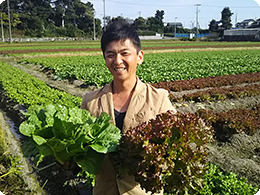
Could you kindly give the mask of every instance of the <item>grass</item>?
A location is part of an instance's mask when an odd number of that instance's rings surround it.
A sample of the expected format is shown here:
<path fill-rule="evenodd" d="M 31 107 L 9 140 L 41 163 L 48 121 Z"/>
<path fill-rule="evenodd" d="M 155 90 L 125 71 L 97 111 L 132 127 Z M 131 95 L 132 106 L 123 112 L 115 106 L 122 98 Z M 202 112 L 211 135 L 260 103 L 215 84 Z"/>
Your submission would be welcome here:
<path fill-rule="evenodd" d="M 11 153 L 10 144 L 7 138 L 7 134 L 3 126 L 4 122 L 3 120 L 4 120 L 0 112 L 0 192 L 1 192 L 6 195 L 12 194 L 13 195 L 34 194 L 36 193 L 29 189 L 29 187 L 24 180 L 21 174 L 22 174 L 21 158 Z"/>
<path fill-rule="evenodd" d="M 0 120 L 0 191 L 5 194 L 22 194 L 27 191 L 25 190 L 27 187 L 20 175 L 21 174 L 21 170 L 20 169 L 17 165 L 19 165 L 19 157 L 12 156 L 8 150 L 8 142 L 6 138 L 6 133 L 3 128 L 2 126 L 3 122 L 1 120 L 3 120 L 1 117 Z"/>

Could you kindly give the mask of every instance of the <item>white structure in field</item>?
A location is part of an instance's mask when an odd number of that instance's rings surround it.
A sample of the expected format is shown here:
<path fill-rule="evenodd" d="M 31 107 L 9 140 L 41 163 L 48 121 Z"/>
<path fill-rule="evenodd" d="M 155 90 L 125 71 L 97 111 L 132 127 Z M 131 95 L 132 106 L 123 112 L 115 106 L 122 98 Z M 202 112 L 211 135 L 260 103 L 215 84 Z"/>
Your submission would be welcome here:
<path fill-rule="evenodd" d="M 224 35 L 223 39 L 229 41 L 260 41 L 260 28 L 247 28 L 243 29 L 238 29 L 224 30 Z"/>

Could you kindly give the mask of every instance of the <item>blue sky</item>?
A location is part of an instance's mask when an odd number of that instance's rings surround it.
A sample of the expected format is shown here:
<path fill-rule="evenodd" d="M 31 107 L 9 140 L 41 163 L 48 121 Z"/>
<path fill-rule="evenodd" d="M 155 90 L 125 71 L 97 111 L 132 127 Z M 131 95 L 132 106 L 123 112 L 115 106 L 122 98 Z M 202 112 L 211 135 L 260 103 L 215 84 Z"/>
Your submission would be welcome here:
<path fill-rule="evenodd" d="M 164 22 L 174 22 L 176 17 L 176 22 L 182 22 L 185 28 L 190 28 L 194 24 L 195 26 L 196 16 L 196 12 L 197 6 L 194 4 L 199 4 L 202 6 L 198 6 L 198 10 L 199 22 L 201 28 L 208 28 L 208 24 L 212 19 L 219 20 L 221 19 L 221 12 L 224 7 L 229 7 L 232 13 L 234 13 L 232 17 L 232 24 L 243 21 L 245 19 L 256 19 L 260 18 L 260 0 L 195 0 L 197 1 L 191 0 L 171 0 L 173 1 L 165 0 L 105 0 L 105 15 L 113 17 L 120 16 L 126 17 L 134 19 L 140 16 L 147 18 L 155 15 L 156 10 L 164 10 L 165 13 L 164 18 Z M 91 0 L 91 2 L 94 6 L 96 17 L 102 19 L 104 11 L 104 0 Z M 85 0 L 82 2 L 86 2 Z"/>
<path fill-rule="evenodd" d="M 208 24 L 212 19 L 219 20 L 221 19 L 221 12 L 224 7 L 229 7 L 232 13 L 234 13 L 232 17 L 232 23 L 234 26 L 235 22 L 240 22 L 246 19 L 256 19 L 260 18 L 260 0 L 184 0 L 186 1 L 180 0 L 115 0 L 105 0 L 105 15 L 113 17 L 120 16 L 126 17 L 134 19 L 140 16 L 147 18 L 155 15 L 156 10 L 164 10 L 165 13 L 164 18 L 164 22 L 175 22 L 173 21 L 182 22 L 185 28 L 190 28 L 195 25 L 196 17 L 196 8 L 195 4 L 201 4 L 198 7 L 199 24 L 201 28 L 208 28 Z M 102 19 L 104 14 L 104 0 L 89 0 L 93 4 L 96 12 L 95 17 Z M 0 3 L 4 1 L 0 0 Z M 86 0 L 81 1 L 86 2 Z"/>

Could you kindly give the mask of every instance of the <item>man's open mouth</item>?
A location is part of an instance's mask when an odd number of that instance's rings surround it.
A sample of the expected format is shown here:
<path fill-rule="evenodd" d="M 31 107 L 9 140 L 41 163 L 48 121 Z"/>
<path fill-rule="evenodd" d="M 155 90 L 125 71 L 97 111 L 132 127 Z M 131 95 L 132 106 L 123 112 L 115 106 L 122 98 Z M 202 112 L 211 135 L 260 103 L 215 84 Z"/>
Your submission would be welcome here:
<path fill-rule="evenodd" d="M 127 68 L 124 67 L 120 68 L 114 68 L 115 71 L 122 71 L 126 69 Z"/>

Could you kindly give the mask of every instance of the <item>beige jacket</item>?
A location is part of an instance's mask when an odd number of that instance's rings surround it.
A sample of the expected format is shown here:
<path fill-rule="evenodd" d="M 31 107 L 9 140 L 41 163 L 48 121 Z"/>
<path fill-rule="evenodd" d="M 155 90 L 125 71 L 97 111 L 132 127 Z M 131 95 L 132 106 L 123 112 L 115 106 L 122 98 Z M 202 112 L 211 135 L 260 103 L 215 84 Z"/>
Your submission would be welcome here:
<path fill-rule="evenodd" d="M 168 110 L 175 110 L 172 105 L 168 97 L 168 91 L 161 89 L 157 89 L 149 85 L 142 82 L 138 79 L 136 86 L 127 111 L 125 117 L 123 127 L 123 132 L 125 132 L 131 127 L 135 127 L 141 123 L 147 121 L 152 118 L 155 118 L 156 115 L 167 111 Z M 141 189 L 139 184 L 135 182 L 134 177 L 128 175 L 122 178 L 117 179 L 115 171 L 113 168 L 112 164 L 109 160 L 107 155 L 99 173 L 96 177 L 93 193 L 95 195 L 140 195 L 149 194 L 142 190 Z M 86 109 L 90 111 L 92 115 L 97 117 L 103 112 L 108 113 L 112 117 L 112 121 L 115 125 L 114 110 L 113 106 L 112 89 L 112 84 L 110 83 L 102 88 L 97 90 L 86 93 L 83 99 L 82 103 L 81 108 Z"/>

